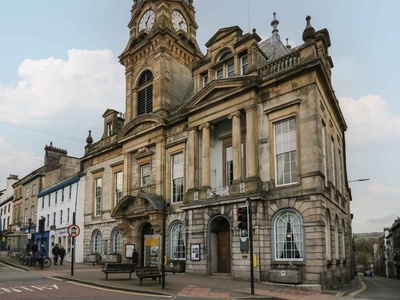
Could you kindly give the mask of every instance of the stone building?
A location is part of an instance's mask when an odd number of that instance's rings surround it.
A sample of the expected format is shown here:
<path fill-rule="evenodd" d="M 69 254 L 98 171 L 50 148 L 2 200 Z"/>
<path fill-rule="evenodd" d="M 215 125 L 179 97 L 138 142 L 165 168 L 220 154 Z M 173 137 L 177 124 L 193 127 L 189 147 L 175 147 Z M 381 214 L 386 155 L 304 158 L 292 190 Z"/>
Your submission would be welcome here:
<path fill-rule="evenodd" d="M 197 25 L 193 0 L 135 0 L 131 12 L 128 43 L 119 58 L 126 75 L 126 110 L 124 115 L 110 109 L 104 114 L 104 133 L 102 139 L 94 144 L 89 133 L 83 164 L 86 174 L 85 231 L 85 254 L 119 252 L 125 261 L 133 247 L 137 248 L 144 266 L 161 265 L 164 250 L 168 261 L 166 269 L 210 276 L 221 274 L 246 280 L 250 278 L 248 239 L 238 227 L 238 208 L 251 207 L 252 247 L 258 264 L 253 270 L 256 281 L 265 281 L 316 284 L 325 289 L 340 286 L 353 276 L 352 266 L 350 194 L 347 182 L 345 136 L 346 124 L 332 86 L 331 77 L 332 60 L 329 55 L 330 39 L 327 29 L 315 31 L 308 16 L 302 38 L 304 43 L 293 49 L 281 42 L 275 13 L 272 22 L 272 36 L 263 42 L 255 30 L 246 34 L 237 26 L 221 28 L 206 42 L 207 52 L 203 55 L 196 40 Z M 162 247 L 165 235 L 166 250 Z"/>
<path fill-rule="evenodd" d="M 68 156 L 68 151 L 53 146 L 51 141 L 50 145 L 46 145 L 44 149 L 45 153 L 43 166 L 38 168 L 17 181 L 13 185 L 14 194 L 13 201 L 13 219 L 10 230 L 17 236 L 26 235 L 29 231 L 33 234 L 39 230 L 37 218 L 38 206 L 38 194 L 43 190 L 79 172 L 81 168 L 79 158 Z M 33 235 L 30 242 L 19 242 L 14 244 L 19 246 L 15 251 L 25 253 L 26 249 L 33 240 Z M 43 241 L 44 247 L 49 248 L 49 238 L 47 234 Z"/>

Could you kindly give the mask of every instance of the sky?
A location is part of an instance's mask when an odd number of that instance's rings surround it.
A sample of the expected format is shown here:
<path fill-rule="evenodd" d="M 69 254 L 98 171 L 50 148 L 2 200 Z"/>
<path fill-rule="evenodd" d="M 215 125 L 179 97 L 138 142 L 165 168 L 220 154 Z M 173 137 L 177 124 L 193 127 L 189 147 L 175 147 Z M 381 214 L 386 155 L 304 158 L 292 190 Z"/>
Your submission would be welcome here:
<path fill-rule="evenodd" d="M 22 178 L 43 164 L 45 146 L 52 142 L 53 146 L 67 150 L 69 156 L 82 157 L 89 129 L 95 142 L 99 140 L 103 130 L 103 113 L 109 108 L 125 112 L 125 89 L 124 68 L 120 65 L 118 57 L 126 46 L 129 36 L 128 24 L 133 0 L 0 0 L 0 190 L 6 187 L 6 178 L 13 173 Z M 317 30 L 328 28 L 332 45 L 329 49 L 334 65 L 332 72 L 332 83 L 348 127 L 346 133 L 346 149 L 348 180 L 352 193 L 351 211 L 353 215 L 353 233 L 383 232 L 383 228 L 391 226 L 400 213 L 399 161 L 395 159 L 400 147 L 400 105 L 398 89 L 400 82 L 399 40 L 400 24 L 398 17 L 400 2 L 396 0 L 375 1 L 368 0 L 194 0 L 198 27 L 197 40 L 204 54 L 207 41 L 221 28 L 237 25 L 246 33 L 254 29 L 263 40 L 271 36 L 271 24 L 274 11 L 279 21 L 278 29 L 282 40 L 293 46 L 301 45 L 306 15 L 311 15 L 311 24 Z M 369 181 L 356 181 L 365 178 Z"/>

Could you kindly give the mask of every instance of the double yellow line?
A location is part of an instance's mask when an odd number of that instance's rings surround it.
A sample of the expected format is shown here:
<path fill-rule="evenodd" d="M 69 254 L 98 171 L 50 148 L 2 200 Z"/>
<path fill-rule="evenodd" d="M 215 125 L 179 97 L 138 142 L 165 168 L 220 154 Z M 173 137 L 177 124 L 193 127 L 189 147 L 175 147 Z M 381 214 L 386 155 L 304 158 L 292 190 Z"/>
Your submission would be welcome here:
<path fill-rule="evenodd" d="M 367 287 L 363 281 L 362 280 L 360 276 L 359 278 L 361 282 L 361 287 L 349 295 L 348 296 L 347 298 L 352 298 L 354 297 L 365 290 Z"/>

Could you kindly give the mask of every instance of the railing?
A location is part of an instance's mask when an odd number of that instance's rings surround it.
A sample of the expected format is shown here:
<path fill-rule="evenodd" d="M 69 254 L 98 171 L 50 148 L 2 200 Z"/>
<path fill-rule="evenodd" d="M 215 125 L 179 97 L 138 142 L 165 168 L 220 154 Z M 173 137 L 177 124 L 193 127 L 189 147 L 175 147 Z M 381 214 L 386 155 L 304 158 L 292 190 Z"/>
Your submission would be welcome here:
<path fill-rule="evenodd" d="M 260 77 L 265 77 L 270 76 L 287 69 L 296 65 L 300 63 L 300 57 L 301 51 L 296 51 L 298 52 L 291 53 L 282 57 L 279 58 L 269 63 L 265 66 L 259 69 L 258 73 Z"/>

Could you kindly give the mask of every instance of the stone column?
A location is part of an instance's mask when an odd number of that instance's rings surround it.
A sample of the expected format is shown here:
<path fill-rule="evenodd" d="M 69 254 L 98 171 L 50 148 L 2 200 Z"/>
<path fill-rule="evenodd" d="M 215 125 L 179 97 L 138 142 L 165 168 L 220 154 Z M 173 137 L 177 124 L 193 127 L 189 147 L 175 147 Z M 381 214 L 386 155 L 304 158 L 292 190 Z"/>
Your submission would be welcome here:
<path fill-rule="evenodd" d="M 190 128 L 188 131 L 188 162 L 187 179 L 186 184 L 188 192 L 197 188 L 197 183 L 198 175 L 197 177 L 198 163 L 198 133 L 197 128 Z"/>
<path fill-rule="evenodd" d="M 165 144 L 163 140 L 157 141 L 156 148 L 156 194 L 165 197 L 164 192 L 165 189 L 163 189 L 165 181 L 164 179 L 165 169 Z"/>
<path fill-rule="evenodd" d="M 256 115 L 256 107 L 251 107 L 246 110 L 246 128 L 247 126 L 246 136 L 247 158 L 248 156 L 247 163 L 247 177 L 251 177 L 258 176 L 257 165 L 258 158 L 256 151 L 255 125 Z"/>
<path fill-rule="evenodd" d="M 242 180 L 242 157 L 241 126 L 240 117 L 241 115 L 239 111 L 238 111 L 228 115 L 228 119 L 232 119 L 232 141 L 233 163 L 233 175 L 234 183 L 240 183 Z"/>
<path fill-rule="evenodd" d="M 210 187 L 210 131 L 211 127 L 209 123 L 205 123 L 205 124 L 199 126 L 199 130 L 202 130 L 202 188 L 206 188 Z"/>

